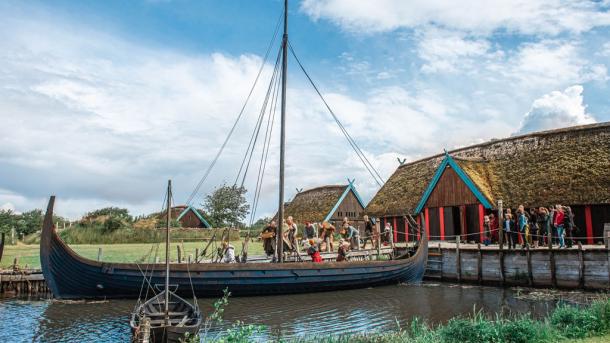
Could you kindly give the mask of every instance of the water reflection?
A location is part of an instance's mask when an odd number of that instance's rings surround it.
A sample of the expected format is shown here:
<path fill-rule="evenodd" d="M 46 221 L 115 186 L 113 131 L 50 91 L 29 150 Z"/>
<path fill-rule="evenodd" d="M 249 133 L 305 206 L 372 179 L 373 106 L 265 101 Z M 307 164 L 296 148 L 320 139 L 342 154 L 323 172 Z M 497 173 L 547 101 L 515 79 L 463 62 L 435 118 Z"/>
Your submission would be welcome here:
<path fill-rule="evenodd" d="M 426 284 L 419 286 L 402 285 L 356 290 L 299 295 L 238 298 L 231 298 L 224 314 L 224 322 L 212 330 L 211 335 L 227 328 L 235 321 L 265 325 L 267 329 L 261 339 L 284 337 L 295 337 L 314 334 L 322 335 L 382 331 L 407 326 L 414 316 L 421 317 L 434 324 L 443 322 L 454 316 L 471 314 L 475 308 L 491 314 L 499 312 L 506 314 L 531 313 L 539 318 L 555 306 L 553 301 L 531 301 L 516 299 L 514 290 L 489 287 Z M 3 324 L 0 330 L 0 342 L 129 342 L 128 317 L 135 303 L 132 299 L 89 304 L 70 304 L 47 301 L 0 300 L 0 320 Z M 212 310 L 213 299 L 202 299 L 200 305 L 205 315 Z"/>

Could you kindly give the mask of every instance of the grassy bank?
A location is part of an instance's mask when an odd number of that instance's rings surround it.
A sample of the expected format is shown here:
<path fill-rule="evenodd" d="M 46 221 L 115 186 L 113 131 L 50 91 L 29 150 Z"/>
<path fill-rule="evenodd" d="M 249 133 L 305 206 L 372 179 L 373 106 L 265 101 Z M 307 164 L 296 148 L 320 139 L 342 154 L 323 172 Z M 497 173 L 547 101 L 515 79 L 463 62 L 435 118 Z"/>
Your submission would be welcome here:
<path fill-rule="evenodd" d="M 98 248 L 102 247 L 103 261 L 112 262 L 134 262 L 139 260 L 148 254 L 153 247 L 153 257 L 156 243 L 131 243 L 129 244 L 70 244 L 70 247 L 76 251 L 79 255 L 93 259 L 97 259 L 98 252 Z M 40 268 L 39 248 L 39 244 L 19 244 L 5 246 L 4 255 L 0 263 L 0 267 L 6 268 L 12 265 L 14 257 L 18 257 L 19 265 L 23 268 L 26 264 L 31 268 Z M 205 246 L 207 242 L 185 242 L 183 243 L 186 257 L 190 254 L 194 255 L 197 248 L 201 251 Z M 249 245 L 249 255 L 259 255 L 263 254 L 262 242 L 254 242 Z M 172 260 L 177 260 L 177 250 L 176 246 L 180 243 L 173 243 L 170 250 Z M 230 242 L 236 249 L 237 253 L 241 252 L 241 241 L 235 240 Z M 163 244 L 161 244 L 157 254 L 162 260 L 164 257 Z M 209 249 L 208 254 L 213 250 Z"/>
<path fill-rule="evenodd" d="M 585 307 L 577 307 L 569 305 L 560 305 L 544 319 L 536 320 L 528 315 L 505 318 L 500 317 L 490 318 L 478 312 L 468 317 L 456 317 L 441 325 L 431 326 L 418 319 L 414 319 L 408 329 L 400 329 L 390 332 L 324 337 L 314 335 L 307 337 L 291 340 L 282 340 L 283 342 L 366 343 L 370 342 L 381 343 L 393 343 L 398 342 L 413 343 L 529 343 L 570 342 L 592 343 L 603 342 L 610 342 L 610 298 L 602 300 L 598 300 Z M 219 342 L 250 342 L 260 335 L 263 328 L 251 325 L 237 325 L 210 341 Z"/>
<path fill-rule="evenodd" d="M 76 226 L 59 231 L 59 234 L 63 241 L 69 244 L 114 244 L 137 243 L 153 243 L 165 241 L 165 231 L 161 229 L 141 229 L 125 228 L 109 232 L 100 227 L 93 226 L 89 227 L 84 227 Z M 209 240 L 216 232 L 216 239 L 219 241 L 223 233 L 223 229 L 196 229 L 174 228 L 171 231 L 171 239 L 178 241 L 202 241 Z M 27 244 L 38 244 L 40 240 L 40 232 L 25 236 L 23 242 Z M 239 239 L 239 232 L 236 230 L 230 230 L 230 238 L 234 240 Z"/>

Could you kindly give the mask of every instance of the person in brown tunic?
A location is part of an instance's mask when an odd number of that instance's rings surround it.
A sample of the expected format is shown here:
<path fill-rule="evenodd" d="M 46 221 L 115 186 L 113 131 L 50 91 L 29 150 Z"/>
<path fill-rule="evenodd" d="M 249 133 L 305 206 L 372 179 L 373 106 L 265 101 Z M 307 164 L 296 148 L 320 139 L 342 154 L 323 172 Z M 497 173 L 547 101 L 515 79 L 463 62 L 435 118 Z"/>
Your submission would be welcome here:
<path fill-rule="evenodd" d="M 261 238 L 263 239 L 263 244 L 264 250 L 268 258 L 274 256 L 275 252 L 276 240 L 275 238 L 277 234 L 277 224 L 274 220 L 269 225 L 264 228 L 261 234 Z"/>
<path fill-rule="evenodd" d="M 334 243 L 333 245 L 335 228 L 332 224 L 328 223 L 330 222 L 324 221 L 322 227 L 323 227 L 322 240 L 327 243 L 326 244 L 327 251 L 331 251 L 331 253 L 334 249 Z"/>

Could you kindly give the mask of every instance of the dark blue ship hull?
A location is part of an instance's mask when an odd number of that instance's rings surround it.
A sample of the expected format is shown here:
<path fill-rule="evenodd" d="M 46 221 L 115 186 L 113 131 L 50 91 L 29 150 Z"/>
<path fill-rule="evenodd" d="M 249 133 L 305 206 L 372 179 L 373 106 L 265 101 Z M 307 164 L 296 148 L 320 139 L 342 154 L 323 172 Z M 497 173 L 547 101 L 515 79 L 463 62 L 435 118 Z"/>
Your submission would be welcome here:
<path fill-rule="evenodd" d="M 316 292 L 368 287 L 405 282 L 418 282 L 422 280 L 427 259 L 427 239 L 423 233 L 416 254 L 406 259 L 383 261 L 338 262 L 314 263 L 310 262 L 288 263 L 266 263 L 228 264 L 212 263 L 172 264 L 170 278 L 173 284 L 178 285 L 177 294 L 188 296 L 192 294 L 190 282 L 197 297 L 220 297 L 226 287 L 234 296 L 248 296 Z M 149 282 L 151 286 L 164 284 L 165 273 L 164 264 L 145 264 L 105 263 L 87 259 L 78 255 L 63 242 L 55 231 L 52 221 L 54 197 L 51 197 L 42 230 L 40 253 L 42 269 L 49 287 L 56 298 L 135 298 L 139 296 L 143 281 L 143 275 L 150 277 Z"/>

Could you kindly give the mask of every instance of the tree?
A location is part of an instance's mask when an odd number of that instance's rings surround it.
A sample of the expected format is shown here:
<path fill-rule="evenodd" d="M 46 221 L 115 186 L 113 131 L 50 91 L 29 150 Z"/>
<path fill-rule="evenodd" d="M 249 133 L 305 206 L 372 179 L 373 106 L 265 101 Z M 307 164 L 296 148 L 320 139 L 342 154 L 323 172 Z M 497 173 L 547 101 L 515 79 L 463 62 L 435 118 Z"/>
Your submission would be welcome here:
<path fill-rule="evenodd" d="M 224 185 L 216 189 L 215 189 L 213 193 L 206 196 L 203 206 L 210 224 L 215 227 L 220 227 L 233 226 L 242 222 L 249 210 L 249 206 L 246 202 L 245 193 L 248 191 L 243 187 L 239 187 L 235 185 L 231 186 Z"/>
<path fill-rule="evenodd" d="M 108 207 L 100 209 L 87 213 L 83 218 L 90 219 L 94 219 L 98 217 L 108 216 L 110 217 L 119 218 L 126 221 L 130 222 L 134 221 L 132 217 L 129 213 L 128 209 L 115 207 Z"/>
<path fill-rule="evenodd" d="M 9 233 L 12 227 L 16 227 L 17 223 L 16 215 L 14 215 L 12 211 L 8 210 L 0 209 L 0 232 Z"/>
<path fill-rule="evenodd" d="M 44 217 L 41 209 L 35 209 L 21 214 L 19 222 L 20 222 L 17 228 L 17 233 L 27 235 L 35 232 L 41 230 Z"/>

